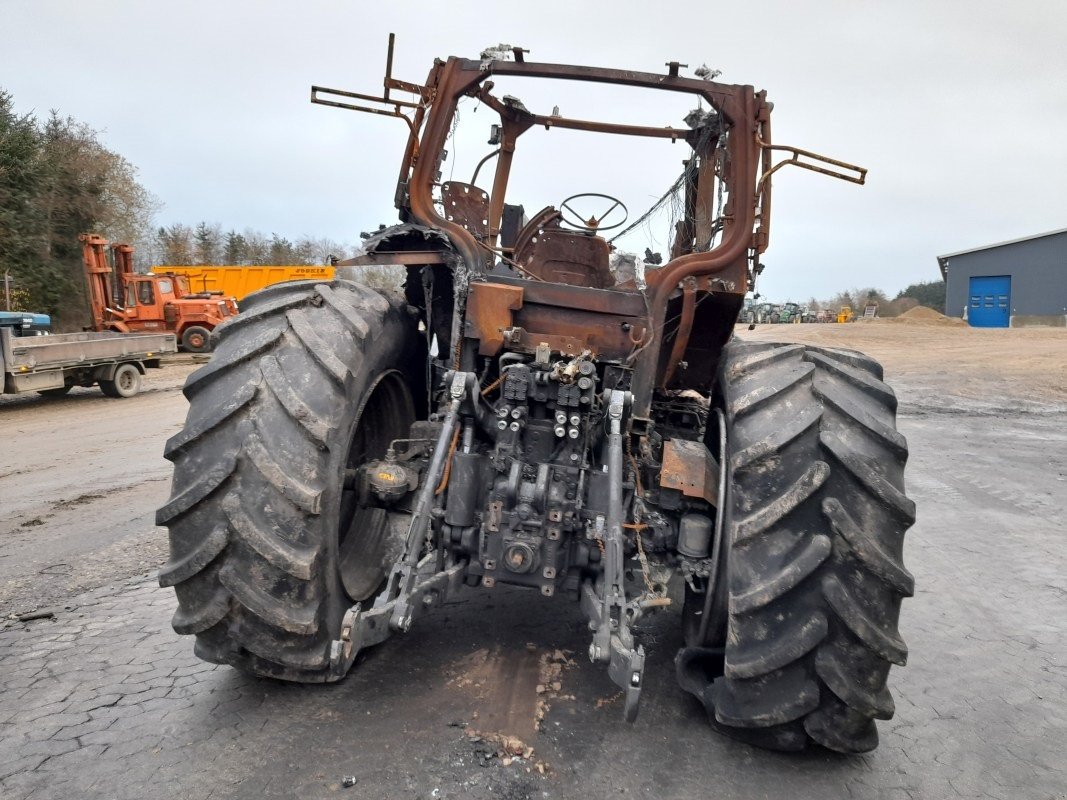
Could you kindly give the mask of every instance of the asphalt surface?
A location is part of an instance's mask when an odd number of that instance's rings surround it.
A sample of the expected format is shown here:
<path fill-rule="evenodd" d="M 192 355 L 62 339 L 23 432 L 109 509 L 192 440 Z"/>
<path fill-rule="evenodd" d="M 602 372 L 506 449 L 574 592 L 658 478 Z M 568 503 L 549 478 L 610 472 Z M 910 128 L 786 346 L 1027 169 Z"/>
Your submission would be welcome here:
<path fill-rule="evenodd" d="M 470 592 L 368 654 L 341 684 L 305 687 L 255 679 L 195 659 L 189 638 L 175 636 L 168 623 L 176 605 L 171 591 L 158 589 L 139 559 L 157 559 L 163 532 L 150 528 L 151 508 L 167 491 L 155 470 L 162 441 L 181 421 L 180 374 L 153 393 L 95 408 L 92 415 L 127 420 L 126 426 L 87 428 L 77 412 L 78 395 L 49 405 L 0 407 L 5 453 L 39 454 L 40 466 L 0 462 L 0 496 L 5 513 L 0 529 L 0 617 L 32 607 L 34 574 L 58 557 L 76 569 L 85 557 L 102 569 L 109 561 L 100 553 L 144 550 L 91 579 L 42 575 L 39 605 L 51 605 L 52 618 L 0 622 L 0 798 L 622 798 L 1067 798 L 1067 545 L 1063 525 L 1067 480 L 1067 405 L 1028 394 L 948 403 L 931 399 L 927 375 L 907 374 L 894 381 L 902 398 L 900 426 L 911 444 L 908 489 L 920 516 L 908 537 L 904 559 L 916 578 L 917 595 L 904 603 L 900 628 L 910 648 L 910 663 L 889 676 L 897 706 L 895 719 L 880 724 L 881 746 L 869 755 L 847 758 L 820 751 L 788 756 L 756 750 L 718 735 L 705 723 L 703 708 L 674 684 L 672 658 L 681 641 L 677 616 L 669 611 L 649 620 L 642 635 L 650 653 L 641 715 L 629 726 L 605 670 L 583 657 L 588 641 L 578 608 L 561 597 L 548 599 L 504 587 Z M 80 450 L 105 452 L 108 435 L 139 439 L 148 452 L 122 475 L 32 446 L 41 435 L 78 442 Z M 520 758 L 500 757 L 499 733 L 533 749 Z M 55 511 L 56 493 L 68 499 L 104 494 Z"/>

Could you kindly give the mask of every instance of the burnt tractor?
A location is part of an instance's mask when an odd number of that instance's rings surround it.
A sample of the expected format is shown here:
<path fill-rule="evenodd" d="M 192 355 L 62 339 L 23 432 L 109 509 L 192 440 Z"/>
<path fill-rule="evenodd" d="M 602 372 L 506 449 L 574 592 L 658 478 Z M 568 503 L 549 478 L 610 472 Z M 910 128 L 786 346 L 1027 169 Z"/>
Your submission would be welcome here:
<path fill-rule="evenodd" d="M 914 521 L 914 505 L 904 494 L 905 439 L 895 429 L 896 399 L 876 361 L 852 350 L 746 341 L 732 335 L 746 294 L 754 290 L 769 235 L 772 173 L 790 163 L 862 184 L 865 170 L 771 142 L 771 103 L 752 87 L 683 76 L 673 61 L 662 74 L 529 62 L 522 48 L 496 47 L 478 58 L 437 60 L 422 85 L 393 78 L 391 40 L 382 96 L 312 87 L 312 102 L 402 118 L 409 132 L 394 198 L 401 222 L 370 235 L 360 256 L 339 266 L 401 265 L 407 274 L 402 296 L 344 280 L 279 283 L 246 298 L 240 314 L 217 327 L 214 357 L 188 378 L 186 426 L 165 445 L 174 467 L 172 495 L 156 516 L 169 530 L 171 556 L 158 579 L 177 592 L 176 632 L 194 636 L 197 656 L 262 676 L 307 683 L 345 677 L 360 652 L 413 625 L 464 586 L 490 591 L 502 583 L 577 600 L 590 624 L 589 656 L 624 693 L 626 718 L 634 719 L 645 678 L 640 620 L 675 603 L 686 645 L 675 658 L 679 683 L 703 702 L 716 728 L 759 746 L 794 751 L 813 742 L 840 752 L 866 752 L 877 745 L 875 721 L 895 712 L 886 674 L 908 654 L 896 627 L 901 599 L 912 594 L 914 581 L 902 563 L 903 534 Z M 673 208 L 666 259 L 648 251 L 643 270 L 615 270 L 607 233 L 627 216 L 623 201 L 598 191 L 569 197 L 528 217 L 509 178 L 519 142 L 543 128 L 549 137 L 576 131 L 685 147 L 681 174 L 638 226 Z M 498 84 L 542 85 L 545 80 L 600 89 L 609 84 L 679 101 L 679 126 L 594 121 L 532 110 Z M 444 178 L 459 105 L 480 127 L 478 164 L 469 183 Z"/>

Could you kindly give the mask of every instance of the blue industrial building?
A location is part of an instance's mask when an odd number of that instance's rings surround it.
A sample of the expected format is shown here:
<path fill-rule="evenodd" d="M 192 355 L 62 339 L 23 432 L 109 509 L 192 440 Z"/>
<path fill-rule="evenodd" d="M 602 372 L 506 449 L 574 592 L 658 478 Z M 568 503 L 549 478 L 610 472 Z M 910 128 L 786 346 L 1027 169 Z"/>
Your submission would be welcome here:
<path fill-rule="evenodd" d="M 946 286 L 945 315 L 964 318 L 974 327 L 1019 327 L 1029 325 L 1067 326 L 1067 228 L 939 256 L 937 258 Z"/>

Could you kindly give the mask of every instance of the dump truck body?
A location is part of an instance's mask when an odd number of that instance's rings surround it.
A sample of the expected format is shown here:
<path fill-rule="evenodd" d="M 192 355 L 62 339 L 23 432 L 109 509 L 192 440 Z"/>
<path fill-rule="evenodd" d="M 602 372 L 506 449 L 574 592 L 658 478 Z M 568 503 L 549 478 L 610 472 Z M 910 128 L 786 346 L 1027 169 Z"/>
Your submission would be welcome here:
<path fill-rule="evenodd" d="M 218 293 L 235 298 L 238 302 L 249 294 L 276 283 L 294 280 L 333 280 L 335 271 L 334 267 L 305 265 L 283 266 L 174 266 L 163 265 L 152 267 L 152 272 L 159 275 L 177 275 L 185 277 L 192 291 Z"/>

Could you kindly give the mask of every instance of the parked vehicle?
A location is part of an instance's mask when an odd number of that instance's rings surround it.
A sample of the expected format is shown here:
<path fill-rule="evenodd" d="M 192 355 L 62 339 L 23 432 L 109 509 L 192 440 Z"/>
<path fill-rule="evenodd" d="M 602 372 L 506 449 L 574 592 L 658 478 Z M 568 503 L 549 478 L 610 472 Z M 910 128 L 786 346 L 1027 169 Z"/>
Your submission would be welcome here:
<path fill-rule="evenodd" d="M 125 244 L 110 245 L 110 261 L 108 256 L 109 242 L 96 234 L 83 234 L 79 238 L 82 243 L 83 263 L 91 313 L 91 327 L 93 331 L 138 332 L 174 332 L 183 350 L 205 353 L 211 349 L 211 331 L 225 320 L 238 314 L 237 301 L 218 292 L 192 292 L 184 276 L 135 273 L 133 269 L 133 248 Z"/>
<path fill-rule="evenodd" d="M 76 386 L 99 385 L 104 394 L 113 397 L 131 397 L 140 390 L 142 377 L 148 368 L 158 368 L 163 355 L 177 351 L 177 343 L 174 334 L 124 334 L 113 332 L 88 332 L 34 336 L 16 336 L 10 328 L 0 326 L 0 373 L 3 377 L 3 394 L 17 394 L 35 391 L 46 396 L 62 396 Z"/>
<path fill-rule="evenodd" d="M 801 150 L 771 143 L 771 104 L 750 86 L 683 77 L 676 61 L 662 74 L 527 61 L 527 50 L 501 47 L 472 58 L 435 60 L 424 85 L 395 80 L 387 66 L 383 97 L 312 87 L 312 101 L 404 119 L 409 136 L 393 196 L 401 222 L 368 238 L 362 255 L 337 266 L 405 264 L 408 276 L 403 297 L 344 280 L 282 283 L 248 297 L 238 318 L 220 327 L 213 361 L 188 377 L 186 426 L 165 447 L 175 469 L 171 497 L 156 514 L 170 534 L 170 559 L 158 574 L 161 585 L 176 587 L 175 631 L 195 637 L 198 657 L 275 679 L 322 683 L 343 678 L 362 650 L 406 631 L 466 586 L 489 592 L 502 583 L 532 590 L 529 605 L 558 594 L 577 602 L 588 621 L 590 657 L 617 686 L 625 718 L 634 719 L 646 677 L 641 618 L 672 606 L 666 587 L 673 576 L 684 586 L 679 621 L 687 644 L 675 660 L 679 683 L 702 701 L 719 729 L 762 747 L 795 750 L 813 742 L 841 752 L 866 752 L 878 743 L 874 720 L 893 716 L 886 676 L 908 653 L 896 627 L 901 599 L 914 589 L 901 557 L 904 532 L 914 522 L 914 505 L 903 493 L 907 445 L 894 426 L 896 400 L 875 360 L 850 350 L 734 338 L 734 325 L 767 245 L 772 171 L 798 160 Z M 646 286 L 615 280 L 606 232 L 626 224 L 624 202 L 599 191 L 569 196 L 525 219 L 510 168 L 532 132 L 551 143 L 553 128 L 654 140 L 686 150 L 683 175 L 664 175 L 669 192 L 639 219 L 664 206 L 678 210 L 669 260 L 646 274 Z M 687 124 L 598 122 L 526 106 L 510 92 L 541 79 L 664 91 Z M 489 124 L 483 183 L 440 179 L 461 100 L 467 124 Z M 802 151 L 822 172 L 862 183 L 864 171 Z M 536 149 L 540 186 L 552 186 L 554 158 Z M 728 211 L 716 220 L 716 199 L 725 197 Z"/>
<path fill-rule="evenodd" d="M 0 311 L 0 327 L 11 331 L 13 335 L 17 337 L 43 335 L 51 332 L 51 317 L 46 314 L 24 312 Z"/>
<path fill-rule="evenodd" d="M 777 323 L 779 315 L 779 308 L 776 304 L 768 302 L 764 302 L 756 305 L 754 314 L 756 322 L 760 324 L 771 323 Z"/>
<path fill-rule="evenodd" d="M 784 323 L 799 323 L 801 311 L 799 304 L 792 302 L 786 302 L 781 308 L 779 315 L 779 322 Z"/>
<path fill-rule="evenodd" d="M 839 311 L 836 318 L 836 323 L 846 323 L 854 321 L 854 314 L 850 306 L 842 306 Z"/>

